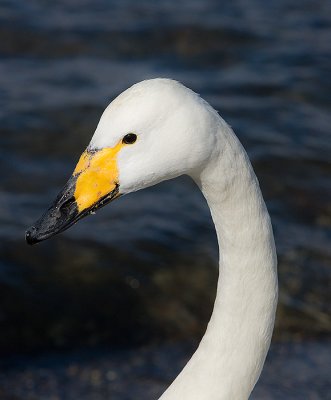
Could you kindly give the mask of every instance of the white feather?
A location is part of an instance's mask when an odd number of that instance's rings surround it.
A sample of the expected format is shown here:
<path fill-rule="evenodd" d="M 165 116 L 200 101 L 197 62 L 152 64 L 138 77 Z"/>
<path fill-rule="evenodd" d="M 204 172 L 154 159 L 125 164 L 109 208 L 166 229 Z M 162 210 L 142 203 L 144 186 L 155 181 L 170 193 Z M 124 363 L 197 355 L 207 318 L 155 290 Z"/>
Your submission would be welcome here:
<path fill-rule="evenodd" d="M 139 136 L 136 143 L 121 150 L 118 157 L 120 193 L 126 194 L 183 174 L 188 174 L 197 182 L 208 203 L 216 229 L 220 248 L 220 269 L 217 293 L 213 313 L 206 332 L 197 350 L 178 377 L 161 397 L 162 400 L 247 400 L 261 372 L 271 340 L 278 294 L 276 253 L 270 219 L 257 180 L 245 151 L 231 129 L 212 107 L 196 94 L 179 83 L 168 79 L 155 79 L 138 83 L 121 94 L 106 108 L 89 146 L 99 148 L 114 146 L 126 133 L 133 132 Z"/>

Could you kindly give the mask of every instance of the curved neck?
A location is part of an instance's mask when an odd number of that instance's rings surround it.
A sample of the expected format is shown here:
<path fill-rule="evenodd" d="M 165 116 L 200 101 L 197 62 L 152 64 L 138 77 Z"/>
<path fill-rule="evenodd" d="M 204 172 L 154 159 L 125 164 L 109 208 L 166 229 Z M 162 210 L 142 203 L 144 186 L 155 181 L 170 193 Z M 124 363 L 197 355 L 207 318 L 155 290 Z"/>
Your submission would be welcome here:
<path fill-rule="evenodd" d="M 261 372 L 270 343 L 274 324 L 274 319 L 277 301 L 277 262 L 271 223 L 257 180 L 244 150 L 230 128 L 225 125 L 222 129 L 222 151 L 209 160 L 208 164 L 195 178 L 209 205 L 216 230 L 220 248 L 220 267 L 217 294 L 211 319 L 206 332 L 196 352 L 183 370 L 161 398 L 163 400 L 247 400 Z"/>

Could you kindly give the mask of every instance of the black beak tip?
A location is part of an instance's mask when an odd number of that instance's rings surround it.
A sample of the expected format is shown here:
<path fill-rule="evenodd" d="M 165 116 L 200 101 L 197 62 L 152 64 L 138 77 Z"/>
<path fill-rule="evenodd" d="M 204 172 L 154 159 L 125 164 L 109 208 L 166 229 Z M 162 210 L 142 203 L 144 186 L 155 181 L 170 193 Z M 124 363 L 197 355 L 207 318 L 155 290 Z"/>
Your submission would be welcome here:
<path fill-rule="evenodd" d="M 25 237 L 27 244 L 31 245 L 36 244 L 39 240 L 37 238 L 37 234 L 36 236 L 37 231 L 36 227 L 32 226 L 31 228 L 26 231 L 25 236 Z"/>

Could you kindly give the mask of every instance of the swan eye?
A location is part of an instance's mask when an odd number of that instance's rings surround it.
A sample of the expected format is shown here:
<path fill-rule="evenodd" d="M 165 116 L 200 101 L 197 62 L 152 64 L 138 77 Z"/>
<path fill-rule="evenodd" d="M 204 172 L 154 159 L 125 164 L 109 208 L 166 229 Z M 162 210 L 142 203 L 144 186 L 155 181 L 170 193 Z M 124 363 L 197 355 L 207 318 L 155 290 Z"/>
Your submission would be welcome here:
<path fill-rule="evenodd" d="M 137 139 L 137 135 L 133 133 L 129 133 L 127 134 L 123 137 L 122 142 L 126 144 L 133 144 Z"/>

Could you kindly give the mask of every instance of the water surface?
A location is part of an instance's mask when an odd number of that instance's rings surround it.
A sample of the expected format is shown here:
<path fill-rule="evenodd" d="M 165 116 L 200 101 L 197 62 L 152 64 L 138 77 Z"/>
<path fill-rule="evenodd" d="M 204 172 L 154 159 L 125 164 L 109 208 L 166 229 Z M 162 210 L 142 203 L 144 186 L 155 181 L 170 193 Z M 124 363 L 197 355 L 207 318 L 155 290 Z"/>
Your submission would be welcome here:
<path fill-rule="evenodd" d="M 0 347 L 4 364 L 1 385 L 4 399 L 23 399 L 26 385 L 22 372 L 30 374 L 31 398 L 76 399 L 83 386 L 75 385 L 75 374 L 64 376 L 70 357 L 54 361 L 49 352 L 107 345 L 111 352 L 106 358 L 94 356 L 102 374 L 104 362 L 120 366 L 119 391 L 110 386 L 115 399 L 131 399 L 132 393 L 124 383 L 129 373 L 152 399 L 166 386 L 203 333 L 210 314 L 215 291 L 218 255 L 215 234 L 208 208 L 195 185 L 187 178 L 181 178 L 123 198 L 50 241 L 31 249 L 24 242 L 24 231 L 45 209 L 71 173 L 81 153 L 88 143 L 103 109 L 118 93 L 136 81 L 157 76 L 176 78 L 206 98 L 232 126 L 247 150 L 259 179 L 273 222 L 279 260 L 280 300 L 271 360 L 277 368 L 268 363 L 255 398 L 286 399 L 322 399 L 327 387 L 325 352 L 329 351 L 331 256 L 331 156 L 330 69 L 331 7 L 326 1 L 303 1 L 297 4 L 289 1 L 235 1 L 228 3 L 213 1 L 152 2 L 71 0 L 52 3 L 37 0 L 26 2 L 15 0 L 0 3 L 0 130 L 1 134 L 0 217 L 1 256 L 0 273 Z M 171 368 L 164 366 L 162 383 L 148 384 L 156 379 L 151 365 L 143 376 L 131 364 L 135 354 L 132 345 L 143 360 L 149 360 L 148 352 L 160 358 L 172 349 Z M 7 365 L 9 354 L 42 354 L 46 351 L 45 370 L 56 383 L 42 392 L 38 362 L 32 359 L 23 368 L 18 360 Z M 106 384 L 88 391 L 90 399 L 106 399 L 110 389 Z M 57 386 L 63 380 L 70 390 L 58 393 Z M 295 378 L 289 365 L 300 372 Z M 275 393 L 273 397 L 264 396 L 264 391 Z M 85 358 L 84 368 L 93 368 Z"/>

